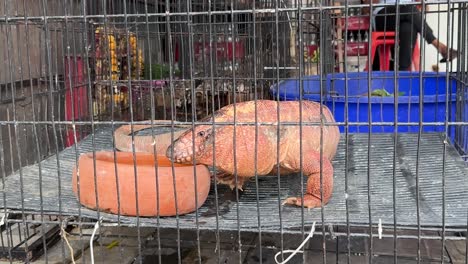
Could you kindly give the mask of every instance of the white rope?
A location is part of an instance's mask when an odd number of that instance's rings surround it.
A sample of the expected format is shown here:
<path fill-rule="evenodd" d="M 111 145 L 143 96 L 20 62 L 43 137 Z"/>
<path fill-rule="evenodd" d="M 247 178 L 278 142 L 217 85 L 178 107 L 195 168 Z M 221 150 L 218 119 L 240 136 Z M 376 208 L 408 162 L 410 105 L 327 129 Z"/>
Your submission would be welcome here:
<path fill-rule="evenodd" d="M 382 231 L 383 233 L 382 222 L 380 218 L 379 217 L 378 231 L 379 239 L 382 239 Z"/>
<path fill-rule="evenodd" d="M 102 221 L 102 216 L 96 223 L 94 227 L 94 229 L 90 239 L 90 252 L 91 260 L 91 264 L 94 264 L 94 260 L 93 243 L 94 237 Z"/>
<path fill-rule="evenodd" d="M 72 263 L 73 264 L 75 264 L 76 263 L 74 257 L 74 251 L 72 246 L 71 246 L 67 237 L 68 233 L 65 230 L 63 226 L 61 226 L 61 235 L 64 240 L 66 243 L 70 251 L 70 255 Z"/>
<path fill-rule="evenodd" d="M 3 226 L 5 223 L 6 213 L 4 213 L 1 218 L 0 222 L 0 226 Z"/>
<path fill-rule="evenodd" d="M 311 237 L 312 239 L 315 230 L 315 226 L 316 222 L 314 221 L 310 232 L 308 235 L 298 248 L 294 250 L 285 250 L 278 252 L 275 256 L 275 262 L 278 264 L 284 264 L 288 262 L 292 257 L 298 253 L 302 253 L 304 252 L 300 250 L 307 242 Z M 278 261 L 277 258 L 281 253 L 292 253 L 285 261 L 281 262 Z"/>

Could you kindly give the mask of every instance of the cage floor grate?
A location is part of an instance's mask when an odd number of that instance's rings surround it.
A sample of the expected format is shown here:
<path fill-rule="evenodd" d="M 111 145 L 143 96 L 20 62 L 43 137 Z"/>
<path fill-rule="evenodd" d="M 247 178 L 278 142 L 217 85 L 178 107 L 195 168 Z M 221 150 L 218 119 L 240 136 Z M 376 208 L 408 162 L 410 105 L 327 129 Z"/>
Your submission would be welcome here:
<path fill-rule="evenodd" d="M 368 153 L 368 134 L 350 134 L 347 149 L 342 135 L 338 153 L 333 163 L 335 168 L 333 197 L 323 210 L 325 223 L 338 224 L 346 224 L 348 212 L 350 224 L 368 224 L 371 217 L 373 223 L 393 224 L 393 160 L 394 138 L 393 134 L 371 134 L 370 156 Z M 237 203 L 235 193 L 224 186 L 218 186 L 218 220 L 216 220 L 215 193 L 212 185 L 209 197 L 198 213 L 198 224 L 200 229 L 241 230 L 257 230 L 260 223 L 262 231 L 278 231 L 281 227 L 284 232 L 300 230 L 303 223 L 309 225 L 314 221 L 321 222 L 321 209 L 303 210 L 299 208 L 279 205 L 288 196 L 300 194 L 300 175 L 281 177 L 279 189 L 277 177 L 259 177 L 258 208 L 255 181 L 247 183 Z M 19 171 L 5 179 L 5 183 L 0 200 L 1 205 L 13 210 L 24 210 L 31 213 L 44 211 L 50 214 L 71 215 L 97 219 L 97 212 L 80 206 L 72 192 L 71 183 L 71 174 L 77 155 L 74 145 L 59 153 L 60 169 L 57 168 L 57 156 L 52 156 L 41 162 L 42 188 L 42 198 L 40 192 L 39 164 L 21 168 L 23 192 L 21 196 L 21 184 Z M 443 137 L 439 134 L 423 134 L 421 139 L 419 167 L 419 198 L 420 224 L 424 226 L 441 226 L 443 222 L 443 185 Z M 397 224 L 403 226 L 417 226 L 417 203 L 416 174 L 417 134 L 399 134 L 397 141 L 395 175 Z M 467 169 L 465 164 L 453 147 L 447 145 L 445 164 L 445 225 L 450 226 L 466 226 L 467 221 L 468 189 Z M 196 213 L 178 217 L 148 218 L 139 218 L 138 223 L 143 226 L 177 227 L 189 229 L 197 228 Z M 112 149 L 111 137 L 112 131 L 110 127 L 101 127 L 95 131 L 94 139 L 96 150 Z M 113 215 L 99 212 L 105 221 L 119 221 L 123 225 L 135 225 L 138 218 Z M 91 135 L 76 145 L 79 153 L 90 152 L 93 148 Z M 345 156 L 348 157 L 347 172 L 347 195 L 345 191 Z M 58 172 L 60 172 L 60 196 L 59 193 Z M 368 193 L 370 193 L 370 218 Z"/>

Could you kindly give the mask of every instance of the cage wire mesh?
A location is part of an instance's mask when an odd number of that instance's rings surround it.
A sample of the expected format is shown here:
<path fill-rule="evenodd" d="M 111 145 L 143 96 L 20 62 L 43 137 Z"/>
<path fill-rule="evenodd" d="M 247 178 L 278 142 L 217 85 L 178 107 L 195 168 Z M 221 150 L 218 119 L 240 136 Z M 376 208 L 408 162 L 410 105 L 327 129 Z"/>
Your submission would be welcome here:
<path fill-rule="evenodd" d="M 4 0 L 0 6 L 0 62 L 0 173 L 2 178 L 0 227 L 1 257 L 11 262 L 188 263 L 279 263 L 291 255 L 283 251 L 297 248 L 308 236 L 314 223 L 313 236 L 291 261 L 307 263 L 329 262 L 380 263 L 407 261 L 452 263 L 467 262 L 468 185 L 467 176 L 468 4 L 465 0 L 391 3 L 348 0 L 320 1 L 245 1 L 169 1 Z M 447 52 L 435 40 L 456 51 L 453 62 L 441 63 Z M 294 205 L 282 203 L 292 197 L 302 198 Z M 314 108 L 313 100 L 327 108 Z M 331 199 L 321 192 L 331 189 Z M 316 208 L 303 208 L 301 201 Z"/>

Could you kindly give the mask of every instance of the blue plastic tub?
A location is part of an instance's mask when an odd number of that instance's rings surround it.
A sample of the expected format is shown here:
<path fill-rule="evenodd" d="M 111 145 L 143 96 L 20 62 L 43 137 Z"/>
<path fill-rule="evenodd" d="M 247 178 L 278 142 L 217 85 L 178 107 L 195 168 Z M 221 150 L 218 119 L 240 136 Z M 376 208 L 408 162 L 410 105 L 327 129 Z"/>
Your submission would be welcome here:
<path fill-rule="evenodd" d="M 369 101 L 368 94 L 368 72 L 348 73 L 346 81 L 344 73 L 329 74 L 326 78 L 325 83 L 320 87 L 320 79 L 317 75 L 303 78 L 303 100 L 320 101 L 320 91 L 322 87 L 322 102 L 328 106 L 333 113 L 337 122 L 345 122 L 345 92 L 347 87 L 348 93 L 348 122 L 369 123 L 368 108 L 372 109 L 371 122 L 395 122 L 395 105 L 393 96 L 387 97 L 372 96 Z M 446 118 L 445 108 L 447 102 L 449 106 L 448 120 L 453 121 L 455 116 L 456 84 L 455 80 L 450 80 L 448 101 L 446 97 L 446 79 L 444 73 L 424 72 L 422 78 L 424 94 L 422 98 L 423 122 L 444 122 Z M 420 81 L 418 72 L 399 72 L 397 78 L 398 91 L 404 93 L 398 97 L 398 107 L 397 118 L 398 122 L 419 122 L 420 100 L 419 92 Z M 270 90 L 273 96 L 282 100 L 299 100 L 299 80 L 286 80 L 272 86 Z M 371 91 L 378 89 L 384 89 L 390 93 L 394 93 L 395 88 L 394 81 L 394 72 L 371 72 Z M 393 132 L 394 128 L 393 124 L 384 126 L 372 125 L 372 132 Z M 369 132 L 369 125 L 353 125 L 349 124 L 349 132 Z M 419 126 L 410 126 L 398 125 L 398 132 L 415 132 L 419 131 Z M 423 126 L 423 132 L 444 132 L 444 125 L 438 126 Z M 344 126 L 340 126 L 340 131 L 344 133 Z M 451 127 L 451 138 L 455 130 Z"/>
<path fill-rule="evenodd" d="M 320 90 L 323 89 L 322 96 L 322 101 L 324 104 L 327 100 L 326 95 L 328 90 L 326 86 L 327 82 L 327 79 L 323 77 L 320 80 L 320 76 L 312 76 L 304 76 L 300 82 L 298 79 L 281 80 L 278 84 L 275 84 L 270 87 L 270 91 L 274 97 L 274 99 L 278 99 L 279 94 L 279 100 L 283 101 L 292 100 L 300 100 L 300 83 L 302 82 L 303 87 L 302 88 L 303 91 L 302 98 L 308 100 L 316 101 L 320 101 Z M 322 83 L 322 86 L 319 84 Z"/>
<path fill-rule="evenodd" d="M 468 85 L 461 83 L 463 82 L 458 82 L 458 97 L 459 103 L 457 107 L 457 114 L 456 121 L 461 122 L 468 122 Z M 457 126 L 455 136 L 455 146 L 460 153 L 464 156 L 464 160 L 468 162 L 468 125 L 463 125 L 461 126 Z M 462 97 L 464 94 L 464 100 Z"/>

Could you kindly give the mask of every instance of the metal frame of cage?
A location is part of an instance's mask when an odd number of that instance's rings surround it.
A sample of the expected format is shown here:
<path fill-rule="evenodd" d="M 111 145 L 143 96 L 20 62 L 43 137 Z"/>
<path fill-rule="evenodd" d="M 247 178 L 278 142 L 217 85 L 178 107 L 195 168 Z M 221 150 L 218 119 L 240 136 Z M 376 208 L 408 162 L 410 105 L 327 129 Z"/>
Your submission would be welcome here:
<path fill-rule="evenodd" d="M 106 1 L 88 6 L 87 1 L 82 1 L 77 5 L 53 7 L 43 0 L 39 5 L 41 11 L 39 15 L 11 15 L 9 3 L 4 3 L 4 16 L 0 17 L 0 25 L 4 33 L 6 46 L 5 55 L 5 66 L 9 69 L 6 84 L 0 87 L 0 103 L 13 106 L 11 111 L 7 106 L 8 113 L 0 117 L 0 137 L 0 162 L 3 186 L 8 186 L 8 178 L 16 175 L 21 186 L 17 190 L 23 203 L 28 194 L 21 188 L 27 185 L 25 173 L 30 165 L 41 164 L 47 158 L 51 158 L 60 167 L 59 155 L 65 147 L 65 134 L 70 130 L 73 143 L 90 134 L 94 136 L 99 126 L 108 124 L 113 129 L 122 124 L 144 124 L 134 120 L 133 111 L 130 109 L 130 120 L 117 120 L 123 117 L 112 114 L 110 119 L 96 120 L 88 117 L 93 105 L 87 100 L 88 112 L 79 119 L 72 118 L 67 121 L 63 115 L 67 86 L 77 88 L 85 86 L 88 97 L 92 95 L 92 75 L 89 63 L 84 63 L 85 80 L 76 81 L 74 74 L 65 78 L 60 75 L 66 67 L 62 62 L 63 70 L 59 66 L 59 53 L 71 55 L 82 53 L 89 54 L 93 50 L 90 36 L 82 32 L 93 32 L 92 25 L 101 20 L 105 26 L 113 19 L 120 20 L 124 28 L 130 26 L 136 19 L 142 27 L 141 34 L 147 38 L 143 42 L 149 41 L 149 27 L 151 19 L 155 19 L 172 34 L 166 34 L 169 38 L 180 37 L 182 47 L 188 47 L 188 57 L 182 56 L 182 61 L 191 61 L 189 68 L 183 65 L 188 83 L 187 95 L 196 97 L 195 90 L 197 77 L 211 82 L 210 88 L 214 94 L 215 79 L 231 79 L 234 83 L 244 79 L 253 79 L 255 89 L 260 78 L 268 85 L 290 78 L 305 79 L 304 71 L 307 64 L 301 57 L 295 61 L 291 56 L 289 47 L 291 36 L 296 36 L 299 44 L 295 54 L 302 54 L 304 47 L 301 43 L 307 42 L 309 37 L 304 31 L 304 24 L 308 22 L 317 23 L 317 19 L 309 18 L 305 15 L 317 15 L 320 34 L 320 58 L 323 63 L 317 63 L 320 68 L 319 80 L 325 82 L 327 74 L 333 71 L 334 61 L 326 59 L 333 54 L 333 37 L 331 33 L 333 26 L 332 19 L 334 10 L 348 10 L 350 6 L 347 1 L 342 5 L 314 5 L 310 3 L 295 6 L 283 5 L 279 2 L 269 1 L 262 3 L 255 2 L 255 6 L 237 9 L 236 5 L 229 9 L 227 3 L 222 7 L 207 10 L 203 5 L 187 7 L 184 2 L 179 1 L 178 6 L 171 10 L 145 8 L 143 3 L 148 1 L 130 1 L 108 8 Z M 47 255 L 48 250 L 49 236 L 57 241 L 56 233 L 63 235 L 70 225 L 95 228 L 97 235 L 102 235 L 97 227 L 134 225 L 138 236 L 138 246 L 140 255 L 144 246 L 143 239 L 140 235 L 140 229 L 147 226 L 157 227 L 156 236 L 159 241 L 162 230 L 169 227 L 171 222 L 160 223 L 159 217 L 157 222 L 147 222 L 137 217 L 134 222 L 117 219 L 117 223 L 102 221 L 99 209 L 94 217 L 81 215 L 81 208 L 73 219 L 64 218 L 68 213 L 62 211 L 61 199 L 62 179 L 58 171 L 59 207 L 58 212 L 44 210 L 42 206 L 34 210 L 23 207 L 11 208 L 6 206 L 6 191 L 2 191 L 3 198 L 2 236 L 3 256 L 13 259 L 15 254 L 24 259 L 33 259 L 41 253 Z M 271 53 L 267 55 L 256 49 L 252 49 L 254 58 L 260 53 L 266 56 L 259 59 L 262 63 L 253 63 L 251 67 L 252 71 L 245 76 L 234 74 L 216 74 L 215 63 L 202 63 L 205 73 L 195 77 L 193 62 L 194 50 L 186 43 L 192 43 L 196 27 L 171 26 L 171 23 L 189 23 L 196 24 L 194 17 L 199 16 L 206 17 L 214 14 L 227 17 L 239 14 L 248 14 L 252 20 L 244 21 L 248 25 L 255 25 L 255 29 L 247 33 L 247 37 L 252 36 L 251 45 L 258 46 L 260 41 L 265 50 L 271 49 Z M 337 248 L 346 253 L 350 262 L 352 238 L 370 239 L 367 250 L 369 260 L 372 261 L 377 250 L 375 245 L 380 238 L 388 238 L 393 250 L 395 262 L 398 256 L 397 246 L 398 240 L 408 239 L 417 242 L 417 259 L 421 260 L 421 242 L 427 240 L 442 240 L 441 252 L 448 241 L 466 240 L 466 235 L 459 235 L 467 230 L 467 224 L 446 226 L 445 211 L 449 205 L 445 203 L 445 189 L 448 184 L 442 177 L 442 224 L 433 226 L 421 226 L 419 210 L 416 216 L 418 224 L 411 226 L 397 225 L 396 206 L 393 207 L 394 223 L 377 223 L 371 216 L 371 205 L 372 195 L 370 186 L 367 191 L 369 203 L 368 224 L 350 222 L 348 216 L 345 223 L 327 225 L 323 223 L 325 212 L 321 214 L 322 223 L 318 225 L 314 235 L 321 238 L 321 246 L 311 245 L 307 247 L 320 249 L 324 263 L 328 256 L 324 249 L 331 249 L 325 245 L 339 237 L 342 244 L 336 243 Z M 463 50 L 459 55 L 456 69 L 447 68 L 446 73 L 451 75 L 457 86 L 456 97 L 456 113 L 454 121 L 443 120 L 429 123 L 423 122 L 410 122 L 396 125 L 418 126 L 429 125 L 444 127 L 446 140 L 449 135 L 449 127 L 455 127 L 455 143 L 461 157 L 466 159 L 468 141 L 466 96 L 468 87 L 467 53 Z M 41 68 L 37 80 L 23 77 L 25 73 L 23 67 L 15 74 L 15 56 L 25 57 L 31 67 L 31 39 L 34 35 L 17 33 L 17 39 L 25 42 L 27 54 L 14 53 L 12 29 L 16 27 L 18 33 L 23 26 L 26 33 L 33 31 L 32 27 L 38 27 L 44 33 L 39 33 L 39 55 Z M 285 249 L 284 239 L 287 234 L 298 234 L 301 239 L 305 238 L 311 224 L 302 217 L 300 227 L 287 228 L 285 223 L 280 222 L 280 230 L 241 228 L 238 210 L 237 219 L 233 219 L 234 226 L 227 230 L 237 235 L 237 254 L 242 255 L 242 234 L 249 231 L 261 234 L 258 238 L 261 247 L 263 234 L 271 232 L 277 234 L 276 248 L 281 251 Z M 451 5 L 459 5 L 450 10 L 459 13 L 458 32 L 453 32 L 455 20 L 450 20 L 452 12 L 448 12 L 447 35 L 449 47 L 456 41 L 460 50 L 468 48 L 467 4 L 464 0 L 447 1 Z M 199 225 L 200 218 L 195 217 L 196 224 L 191 228 L 178 218 L 172 227 L 177 236 L 178 259 L 181 260 L 181 239 L 183 229 L 195 231 L 198 260 L 201 263 L 201 233 L 206 232 L 216 232 L 213 250 L 220 244 L 219 234 L 222 229 L 205 228 Z M 184 121 L 175 121 L 174 100 L 176 81 L 171 75 L 168 80 L 170 112 L 167 116 L 169 126 L 185 123 L 191 125 L 199 124 L 204 121 L 187 118 L 187 113 L 197 111 L 192 104 L 184 109 L 186 116 Z M 34 110 L 30 121 L 26 116 L 21 117 L 16 114 L 23 100 L 31 100 L 33 105 L 40 96 L 45 96 L 46 100 L 41 102 L 45 118 L 37 117 Z M 30 228 L 36 228 L 36 224 L 40 226 L 41 232 L 48 234 L 31 242 Z M 22 126 L 26 127 L 33 134 L 29 141 L 22 142 L 19 138 L 22 132 L 18 128 Z M 417 167 L 426 164 L 420 158 L 421 132 L 417 136 Z M 16 246 L 11 244 L 16 228 L 20 236 L 19 247 L 26 246 L 18 251 Z M 288 74 L 280 71 L 281 65 L 297 65 L 299 69 L 293 69 Z M 448 148 L 445 143 L 441 157 L 443 165 L 443 176 L 446 169 L 445 165 Z M 205 31 L 208 27 L 208 37 L 212 36 L 213 24 L 201 19 Z M 174 49 L 170 46 L 167 51 L 168 55 L 165 59 L 173 62 Z M 77 71 L 78 57 L 73 55 L 74 61 L 66 61 Z M 271 45 L 261 41 L 276 39 L 281 40 L 279 45 Z M 69 150 L 75 149 L 74 160 L 78 161 L 78 146 L 71 144 Z M 373 125 L 394 126 L 394 122 L 373 122 Z M 396 150 L 391 153 L 394 170 L 397 156 Z M 344 134 L 346 143 L 350 143 L 350 133 L 346 130 Z M 39 182 L 48 177 L 39 169 Z M 25 152 L 30 142 L 34 146 L 31 154 Z M 320 85 L 320 101 L 327 95 Z M 370 143 L 373 133 L 368 133 L 368 151 L 371 147 Z M 67 32 L 72 34 L 63 34 L 61 41 L 56 32 Z M 347 127 L 351 122 L 345 121 L 337 124 Z M 299 98 L 304 95 L 303 87 L 299 87 Z M 352 206 L 346 201 L 346 215 Z M 366 122 L 358 122 L 351 125 L 370 125 Z M 93 238 L 95 233 L 91 235 L 82 233 L 78 235 Z M 437 6 L 436 2 L 426 3 L 421 5 Z M 273 65 L 269 71 L 261 68 L 267 65 Z M 446 113 L 449 117 L 449 104 L 445 103 Z M 91 144 L 92 151 L 96 151 L 96 141 Z M 8 161 L 12 164 L 9 172 L 5 165 Z M 132 85 L 132 80 L 124 80 L 123 84 Z M 445 83 L 448 87 L 452 84 L 447 76 Z M 366 6 L 357 4 L 351 7 L 362 8 Z M 371 157 L 370 150 L 366 161 L 370 163 Z M 366 179 L 372 180 L 370 169 Z M 62 248 L 66 248 L 66 242 L 62 238 Z M 231 20 L 230 25 L 238 25 L 237 21 Z M 349 152 L 349 146 L 345 144 L 345 153 Z M 300 216 L 305 217 L 305 210 L 301 210 Z M 257 91 L 252 99 L 259 99 Z M 423 92 L 424 86 L 420 84 L 419 90 Z M 418 78 L 422 80 L 424 74 L 420 73 Z M 258 225 L 263 221 L 258 215 Z M 267 20 L 262 27 L 261 19 Z M 151 97 L 150 105 L 156 104 Z M 41 90 L 32 90 L 35 85 Z M 239 98 L 233 97 L 234 102 L 238 102 Z M 72 105 L 72 116 L 76 109 Z M 403 134 L 395 131 L 394 136 Z M 420 206 L 418 197 L 417 202 L 418 211 Z M 33 156 L 25 159 L 22 155 Z M 347 34 L 342 41 L 347 42 Z M 62 45 L 70 41 L 72 45 Z M 54 45 L 62 47 L 54 50 Z M 348 58 L 345 51 L 344 62 Z M 397 83 L 395 74 L 392 79 Z M 423 51 L 423 39 L 420 43 Z M 16 74 L 21 80 L 15 80 Z M 216 56 L 209 56 L 213 61 Z M 153 109 L 150 116 L 155 116 Z M 394 195 L 394 202 L 399 202 Z M 370 76 L 366 82 L 371 83 Z M 283 260 L 288 257 L 282 254 Z M 349 177 L 345 171 L 345 179 Z M 46 225 L 52 226 L 50 231 Z M 60 14 L 63 10 L 67 15 Z M 72 101 L 75 94 L 71 93 Z M 28 74 L 31 78 L 31 68 Z M 465 252 L 465 262 L 468 257 Z M 421 58 L 424 66 L 423 54 Z M 240 198 L 236 192 L 236 199 Z M 462 206 L 460 210 L 467 210 Z M 159 6 L 164 8 L 164 3 Z M 28 250 L 34 250 L 32 254 Z M 150 94 L 154 93 L 151 88 Z M 281 209 L 279 213 L 281 219 Z"/>

